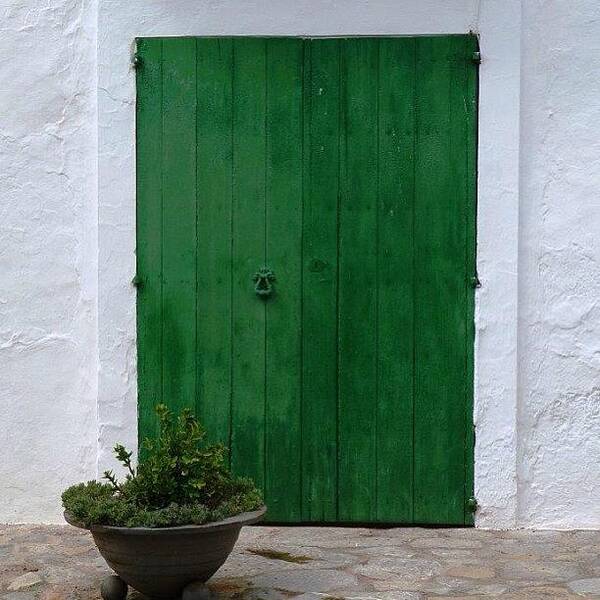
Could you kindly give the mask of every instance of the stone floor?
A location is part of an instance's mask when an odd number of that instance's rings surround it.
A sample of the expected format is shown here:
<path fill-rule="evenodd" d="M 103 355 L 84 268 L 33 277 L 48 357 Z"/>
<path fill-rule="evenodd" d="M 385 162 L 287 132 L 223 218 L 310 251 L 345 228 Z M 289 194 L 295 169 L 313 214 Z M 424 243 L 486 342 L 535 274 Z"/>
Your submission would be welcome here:
<path fill-rule="evenodd" d="M 492 598 L 523 600 L 600 598 L 600 532 L 577 531 L 573 532 L 493 532 L 470 529 L 453 530 L 405 528 L 393 529 L 278 527 L 252 527 L 244 530 L 233 554 L 210 583 L 218 598 L 225 600 L 288 600 L 336 600 L 343 599 L 418 600 L 449 598 L 477 599 Z M 86 600 L 99 599 L 99 582 L 108 570 L 86 532 L 67 527 L 0 526 L 0 598 L 4 600 Z M 130 600 L 141 597 L 132 592 Z"/>

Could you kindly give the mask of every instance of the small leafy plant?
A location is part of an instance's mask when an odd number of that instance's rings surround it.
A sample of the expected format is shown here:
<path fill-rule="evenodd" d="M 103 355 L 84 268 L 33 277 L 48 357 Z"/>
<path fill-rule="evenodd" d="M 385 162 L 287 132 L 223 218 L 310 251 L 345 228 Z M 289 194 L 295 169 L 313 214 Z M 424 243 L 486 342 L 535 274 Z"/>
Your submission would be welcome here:
<path fill-rule="evenodd" d="M 190 410 L 185 408 L 177 418 L 165 405 L 156 406 L 159 423 L 159 435 L 156 440 L 146 439 L 143 445 L 142 456 L 136 470 L 132 464 L 132 453 L 119 444 L 114 447 L 115 456 L 128 472 L 121 482 L 111 470 L 104 473 L 104 482 L 92 481 L 72 486 L 63 492 L 62 500 L 65 510 L 77 521 L 86 527 L 97 525 L 161 527 L 203 523 L 220 520 L 244 512 L 258 509 L 263 503 L 260 493 L 251 480 L 233 476 L 225 464 L 226 448 L 221 444 L 207 444 L 205 431 Z"/>

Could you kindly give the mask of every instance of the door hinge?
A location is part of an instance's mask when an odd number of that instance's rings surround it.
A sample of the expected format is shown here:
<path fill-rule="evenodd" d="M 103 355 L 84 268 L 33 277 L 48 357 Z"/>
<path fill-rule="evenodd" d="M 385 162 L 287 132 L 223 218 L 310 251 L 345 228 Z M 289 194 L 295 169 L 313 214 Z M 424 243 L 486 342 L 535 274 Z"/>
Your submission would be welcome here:
<path fill-rule="evenodd" d="M 472 497 L 467 500 L 467 507 L 470 512 L 474 513 L 478 510 L 478 505 L 477 501 L 475 497 Z"/>
<path fill-rule="evenodd" d="M 131 279 L 131 284 L 138 289 L 141 289 L 143 286 L 143 282 L 142 278 L 138 275 L 136 275 Z"/>
<path fill-rule="evenodd" d="M 481 52 L 477 51 L 476 51 L 472 53 L 471 58 L 471 62 L 473 62 L 475 64 L 481 64 L 482 60 Z"/>
<path fill-rule="evenodd" d="M 480 288 L 481 286 L 482 285 L 477 273 L 474 273 L 476 274 L 472 276 L 470 280 L 470 283 L 472 288 Z"/>
<path fill-rule="evenodd" d="M 140 69 L 143 63 L 142 59 L 140 55 L 136 53 L 136 54 L 133 55 L 132 61 L 132 65 L 134 69 Z"/>

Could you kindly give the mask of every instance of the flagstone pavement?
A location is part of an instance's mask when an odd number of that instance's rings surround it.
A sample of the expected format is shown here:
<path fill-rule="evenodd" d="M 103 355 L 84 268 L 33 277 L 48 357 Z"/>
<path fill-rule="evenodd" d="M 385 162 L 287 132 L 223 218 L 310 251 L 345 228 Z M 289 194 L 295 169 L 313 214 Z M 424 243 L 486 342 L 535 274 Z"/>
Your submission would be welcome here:
<path fill-rule="evenodd" d="M 521 531 L 502 532 L 467 529 L 394 528 L 386 529 L 323 527 L 273 527 L 257 526 L 244 529 L 232 555 L 210 583 L 215 598 L 225 600 L 354 600 L 408 600 L 449 599 L 478 600 L 484 598 L 527 600 L 600 598 L 600 531 Z M 64 526 L 0 526 L 0 599 L 5 600 L 98 600 L 100 582 L 109 571 L 87 532 Z M 134 591 L 128 599 L 142 599 Z"/>

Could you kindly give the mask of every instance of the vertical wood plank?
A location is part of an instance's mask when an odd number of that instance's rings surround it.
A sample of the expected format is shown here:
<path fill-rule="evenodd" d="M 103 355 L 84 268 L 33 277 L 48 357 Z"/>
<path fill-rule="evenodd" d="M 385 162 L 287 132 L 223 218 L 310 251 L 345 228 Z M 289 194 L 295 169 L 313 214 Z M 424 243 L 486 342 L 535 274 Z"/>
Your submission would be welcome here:
<path fill-rule="evenodd" d="M 229 38 L 197 38 L 197 203 L 198 207 L 197 270 L 197 374 L 198 380 L 197 411 L 212 440 L 230 444 L 231 392 L 231 309 L 232 278 L 231 261 L 232 193 L 232 59 L 233 41 Z"/>
<path fill-rule="evenodd" d="M 377 521 L 411 522 L 413 498 L 412 481 L 413 439 L 413 284 L 414 128 L 414 78 L 415 40 L 411 38 L 388 38 L 379 40 L 379 167 L 377 245 L 378 318 L 377 351 L 378 360 L 377 435 Z"/>
<path fill-rule="evenodd" d="M 258 38 L 234 38 L 233 45 L 233 223 L 232 231 L 233 259 L 232 340 L 233 348 L 231 465 L 236 473 L 252 477 L 260 488 L 264 488 L 265 447 L 265 303 L 255 295 L 252 275 L 265 264 L 265 158 L 266 142 L 265 129 L 266 87 L 265 40 Z"/>
<path fill-rule="evenodd" d="M 339 127 L 340 41 L 334 39 L 305 41 L 304 66 L 304 174 L 302 306 L 302 424 L 303 444 L 302 449 L 303 521 L 337 521 L 337 237 L 339 182 Z"/>
<path fill-rule="evenodd" d="M 162 296 L 163 318 L 162 328 L 163 344 L 162 360 L 163 366 L 163 398 L 174 411 L 178 412 L 185 407 L 195 408 L 196 382 L 196 191 L 196 44 L 193 38 L 164 38 L 163 43 L 163 138 L 162 157 L 163 198 L 162 217 L 163 255 L 163 292 Z"/>
<path fill-rule="evenodd" d="M 465 267 L 467 184 L 467 163 L 465 105 L 467 101 L 464 74 L 468 64 L 463 37 L 417 38 L 417 88 L 416 99 L 417 123 L 415 192 L 415 387 L 415 518 L 416 523 L 462 524 L 464 520 L 465 436 L 465 393 L 467 342 L 466 306 L 467 276 Z"/>
<path fill-rule="evenodd" d="M 345 39 L 343 75 L 344 136 L 342 150 L 345 165 L 340 211 L 339 242 L 339 501 L 338 517 L 343 521 L 369 521 L 376 517 L 376 449 L 377 429 L 376 414 L 377 392 L 376 370 L 377 304 L 376 252 L 377 192 L 377 131 L 378 48 L 376 38 Z"/>
<path fill-rule="evenodd" d="M 137 45 L 137 52 L 143 62 L 143 67 L 137 70 L 137 98 L 136 123 L 137 173 L 136 240 L 137 275 L 141 282 L 137 295 L 138 411 L 138 439 L 140 447 L 145 437 L 154 437 L 157 432 L 157 422 L 153 408 L 162 401 L 162 258 L 161 254 L 162 244 L 162 126 L 162 41 L 158 39 L 139 39 Z"/>
<path fill-rule="evenodd" d="M 465 103 L 466 113 L 467 197 L 465 205 L 466 213 L 465 222 L 466 226 L 465 265 L 468 277 L 477 276 L 476 255 L 477 155 L 477 104 L 478 64 L 472 63 L 466 67 L 466 82 Z M 472 525 L 474 521 L 474 514 L 467 502 L 474 494 L 474 447 L 475 439 L 473 414 L 474 374 L 474 351 L 475 329 L 474 319 L 475 309 L 475 288 L 467 288 L 466 299 L 466 334 L 465 421 L 465 524 Z M 476 36 L 465 36 L 465 55 L 470 58 L 479 48 Z"/>
<path fill-rule="evenodd" d="M 266 265 L 274 271 L 276 278 L 274 295 L 266 300 L 267 311 L 266 332 L 266 457 L 265 500 L 269 508 L 269 518 L 274 521 L 297 521 L 301 519 L 301 322 L 302 168 L 302 71 L 303 43 L 301 39 L 277 38 L 266 40 L 267 72 L 266 113 Z"/>

